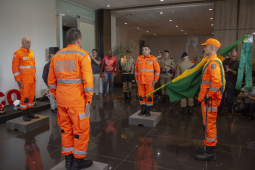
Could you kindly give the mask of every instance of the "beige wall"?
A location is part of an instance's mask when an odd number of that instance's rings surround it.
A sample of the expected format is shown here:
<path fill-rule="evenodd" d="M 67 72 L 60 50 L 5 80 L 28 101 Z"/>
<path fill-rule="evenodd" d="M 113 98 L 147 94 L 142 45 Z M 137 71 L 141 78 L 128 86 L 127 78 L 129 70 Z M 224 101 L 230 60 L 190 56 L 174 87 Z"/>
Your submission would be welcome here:
<path fill-rule="evenodd" d="M 175 56 L 175 61 L 179 61 L 180 58 L 183 52 L 187 52 L 189 56 L 190 57 L 191 57 L 190 61 L 194 57 L 192 56 L 197 55 L 199 59 L 200 55 L 201 56 L 203 50 L 203 46 L 200 45 L 205 42 L 208 38 L 212 38 L 209 36 L 187 36 L 183 37 L 154 37 L 150 38 L 150 42 L 149 44 L 151 48 L 153 56 L 157 56 L 159 51 L 164 52 L 164 50 L 169 50 L 170 52 L 170 56 Z"/>

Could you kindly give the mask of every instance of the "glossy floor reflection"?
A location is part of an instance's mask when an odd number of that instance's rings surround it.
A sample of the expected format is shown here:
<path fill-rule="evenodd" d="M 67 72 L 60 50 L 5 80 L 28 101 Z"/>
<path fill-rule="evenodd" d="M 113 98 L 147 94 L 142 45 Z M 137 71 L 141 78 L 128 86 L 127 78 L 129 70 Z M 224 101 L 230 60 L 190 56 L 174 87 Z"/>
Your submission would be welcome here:
<path fill-rule="evenodd" d="M 238 119 L 237 113 L 231 118 L 224 116 L 218 116 L 217 122 L 218 138 L 218 143 L 215 151 L 217 155 L 217 161 L 211 162 L 203 162 L 195 161 L 194 158 L 197 148 L 203 146 L 203 133 L 201 112 L 199 107 L 194 107 L 192 115 L 181 115 L 181 109 L 178 103 L 170 103 L 155 102 L 151 110 L 162 112 L 163 118 L 155 128 L 128 125 L 128 117 L 141 108 L 133 93 L 133 101 L 123 101 L 119 95 L 123 95 L 120 88 L 115 88 L 115 93 L 116 97 L 105 96 L 100 99 L 93 99 L 91 110 L 90 124 L 91 128 L 90 133 L 90 139 L 86 158 L 109 164 L 109 169 L 126 170 L 163 170 L 167 169 L 176 170 L 224 170 L 228 169 L 239 170 L 243 169 L 247 170 L 251 170 L 255 169 L 253 162 L 255 158 L 255 120 L 248 122 L 242 119 Z M 24 133 L 16 131 L 7 130 L 4 123 L 0 124 L 0 170 L 37 170 L 41 169 L 48 170 L 64 160 L 64 156 L 61 155 L 61 136 L 60 129 L 57 122 L 57 115 L 50 112 L 49 109 L 38 114 L 49 116 L 50 120 L 50 124 L 30 132 Z"/>

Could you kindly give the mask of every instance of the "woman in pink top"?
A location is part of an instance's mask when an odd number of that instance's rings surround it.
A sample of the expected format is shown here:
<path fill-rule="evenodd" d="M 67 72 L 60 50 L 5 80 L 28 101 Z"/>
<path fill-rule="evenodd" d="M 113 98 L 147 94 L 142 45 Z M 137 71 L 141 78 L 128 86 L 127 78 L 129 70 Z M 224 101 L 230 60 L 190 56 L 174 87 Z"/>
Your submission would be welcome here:
<path fill-rule="evenodd" d="M 112 51 L 108 51 L 108 56 L 105 56 L 102 61 L 101 70 L 101 75 L 102 75 L 103 68 L 104 70 L 103 88 L 103 96 L 106 96 L 106 91 L 108 80 L 110 81 L 110 86 L 109 91 L 110 89 L 110 95 L 113 96 L 114 79 L 114 76 L 117 76 L 118 72 L 118 63 L 117 59 L 113 56 L 112 55 Z"/>

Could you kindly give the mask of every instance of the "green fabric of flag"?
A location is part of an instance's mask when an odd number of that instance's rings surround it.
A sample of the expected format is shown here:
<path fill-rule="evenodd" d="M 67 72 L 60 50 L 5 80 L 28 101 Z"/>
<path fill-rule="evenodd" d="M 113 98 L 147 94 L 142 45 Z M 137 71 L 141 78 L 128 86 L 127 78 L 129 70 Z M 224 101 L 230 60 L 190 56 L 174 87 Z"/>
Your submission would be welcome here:
<path fill-rule="evenodd" d="M 245 79 L 245 84 L 246 90 L 251 90 L 253 89 L 252 74 L 252 47 L 253 43 L 249 42 L 244 42 L 243 45 L 241 53 L 241 56 L 239 64 L 238 71 L 237 82 L 235 88 L 239 90 L 241 89 L 242 80 L 243 80 L 244 67 L 246 66 Z"/>

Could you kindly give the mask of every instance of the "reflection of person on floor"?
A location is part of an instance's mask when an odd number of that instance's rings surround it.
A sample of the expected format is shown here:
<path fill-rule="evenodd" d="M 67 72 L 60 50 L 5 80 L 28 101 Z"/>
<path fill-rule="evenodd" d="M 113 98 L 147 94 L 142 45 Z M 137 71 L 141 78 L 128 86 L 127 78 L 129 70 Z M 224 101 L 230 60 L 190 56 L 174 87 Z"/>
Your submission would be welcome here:
<path fill-rule="evenodd" d="M 35 141 L 26 140 L 25 143 L 24 147 L 26 155 L 26 170 L 43 170 L 43 166 L 40 154 L 40 151 Z"/>
<path fill-rule="evenodd" d="M 140 144 L 138 146 L 138 153 L 136 158 L 135 159 L 135 170 L 158 170 L 157 164 L 156 160 L 152 160 L 151 156 L 152 156 L 153 151 L 152 144 L 152 138 L 141 138 L 141 137 L 139 138 Z"/>

